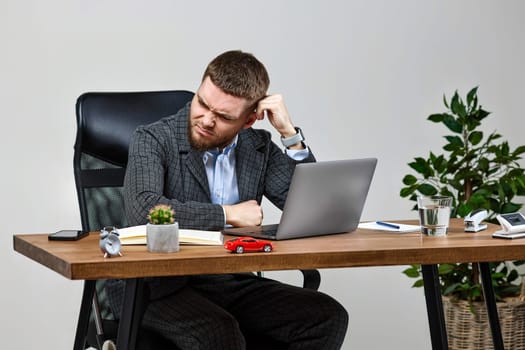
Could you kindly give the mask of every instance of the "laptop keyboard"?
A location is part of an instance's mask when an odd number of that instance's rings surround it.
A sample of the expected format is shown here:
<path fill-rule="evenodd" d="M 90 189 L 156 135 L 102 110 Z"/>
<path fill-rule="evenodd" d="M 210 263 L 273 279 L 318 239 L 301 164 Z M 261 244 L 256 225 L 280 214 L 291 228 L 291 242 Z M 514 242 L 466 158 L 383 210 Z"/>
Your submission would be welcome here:
<path fill-rule="evenodd" d="M 261 226 L 261 235 L 262 237 L 266 237 L 274 239 L 276 238 L 277 228 L 278 230 L 278 225 L 276 224 L 274 225 L 265 225 Z"/>

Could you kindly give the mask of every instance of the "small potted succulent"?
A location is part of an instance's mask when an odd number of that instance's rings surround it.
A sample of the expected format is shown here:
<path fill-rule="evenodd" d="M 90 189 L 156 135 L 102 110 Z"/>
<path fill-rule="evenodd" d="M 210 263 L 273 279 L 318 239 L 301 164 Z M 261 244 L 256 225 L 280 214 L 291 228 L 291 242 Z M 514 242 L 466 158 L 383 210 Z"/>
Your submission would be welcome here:
<path fill-rule="evenodd" d="M 163 204 L 158 204 L 150 210 L 147 217 L 148 221 L 146 231 L 148 252 L 169 253 L 179 251 L 179 235 L 178 222 L 175 221 L 175 213 L 171 206 Z"/>

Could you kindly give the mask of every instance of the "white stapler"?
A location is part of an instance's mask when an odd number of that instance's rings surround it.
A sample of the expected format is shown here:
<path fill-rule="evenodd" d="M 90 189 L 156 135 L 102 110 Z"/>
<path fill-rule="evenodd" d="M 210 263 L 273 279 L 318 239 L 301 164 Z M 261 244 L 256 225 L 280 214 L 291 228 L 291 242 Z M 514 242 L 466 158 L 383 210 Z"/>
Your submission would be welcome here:
<path fill-rule="evenodd" d="M 465 232 L 476 232 L 487 229 L 487 224 L 480 224 L 488 215 L 487 210 L 483 209 L 475 209 L 464 218 Z"/>

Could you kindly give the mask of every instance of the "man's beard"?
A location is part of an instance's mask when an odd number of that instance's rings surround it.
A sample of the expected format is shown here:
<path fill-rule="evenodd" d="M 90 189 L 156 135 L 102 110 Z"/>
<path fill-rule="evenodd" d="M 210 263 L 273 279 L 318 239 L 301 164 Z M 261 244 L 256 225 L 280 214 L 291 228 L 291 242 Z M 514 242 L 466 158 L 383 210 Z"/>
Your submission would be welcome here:
<path fill-rule="evenodd" d="M 188 140 L 192 148 L 198 151 L 205 151 L 216 148 L 223 148 L 229 144 L 229 140 L 225 139 L 223 140 L 219 138 L 218 140 L 207 142 L 199 140 L 193 135 L 191 119 L 188 121 L 187 132 Z"/>
<path fill-rule="evenodd" d="M 188 140 L 192 148 L 198 151 L 205 151 L 209 149 L 207 144 L 206 146 L 206 144 L 195 139 L 193 135 L 191 119 L 189 121 L 188 119 L 187 130 L 187 134 Z"/>

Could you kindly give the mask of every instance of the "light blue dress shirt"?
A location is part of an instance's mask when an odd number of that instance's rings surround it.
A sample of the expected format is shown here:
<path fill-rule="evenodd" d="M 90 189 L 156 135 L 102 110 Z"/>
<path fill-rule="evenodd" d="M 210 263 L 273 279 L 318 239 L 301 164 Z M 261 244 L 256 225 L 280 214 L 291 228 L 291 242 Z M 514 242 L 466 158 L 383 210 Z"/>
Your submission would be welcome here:
<path fill-rule="evenodd" d="M 237 135 L 229 146 L 226 147 L 221 151 L 217 148 L 205 152 L 203 156 L 203 160 L 206 170 L 210 191 L 212 204 L 231 205 L 239 203 L 239 198 L 238 185 L 235 170 L 236 159 L 235 158 L 235 149 L 238 138 Z M 285 150 L 287 155 L 296 161 L 300 161 L 308 157 L 309 153 L 308 147 L 302 150 Z"/>
<path fill-rule="evenodd" d="M 204 152 L 203 159 L 205 165 L 210 191 L 212 203 L 222 205 L 224 204 L 229 205 L 239 203 L 239 197 L 237 180 L 235 172 L 235 166 L 236 162 L 234 149 L 237 141 L 237 136 L 233 142 L 222 150 L 222 152 L 217 148 Z"/>

